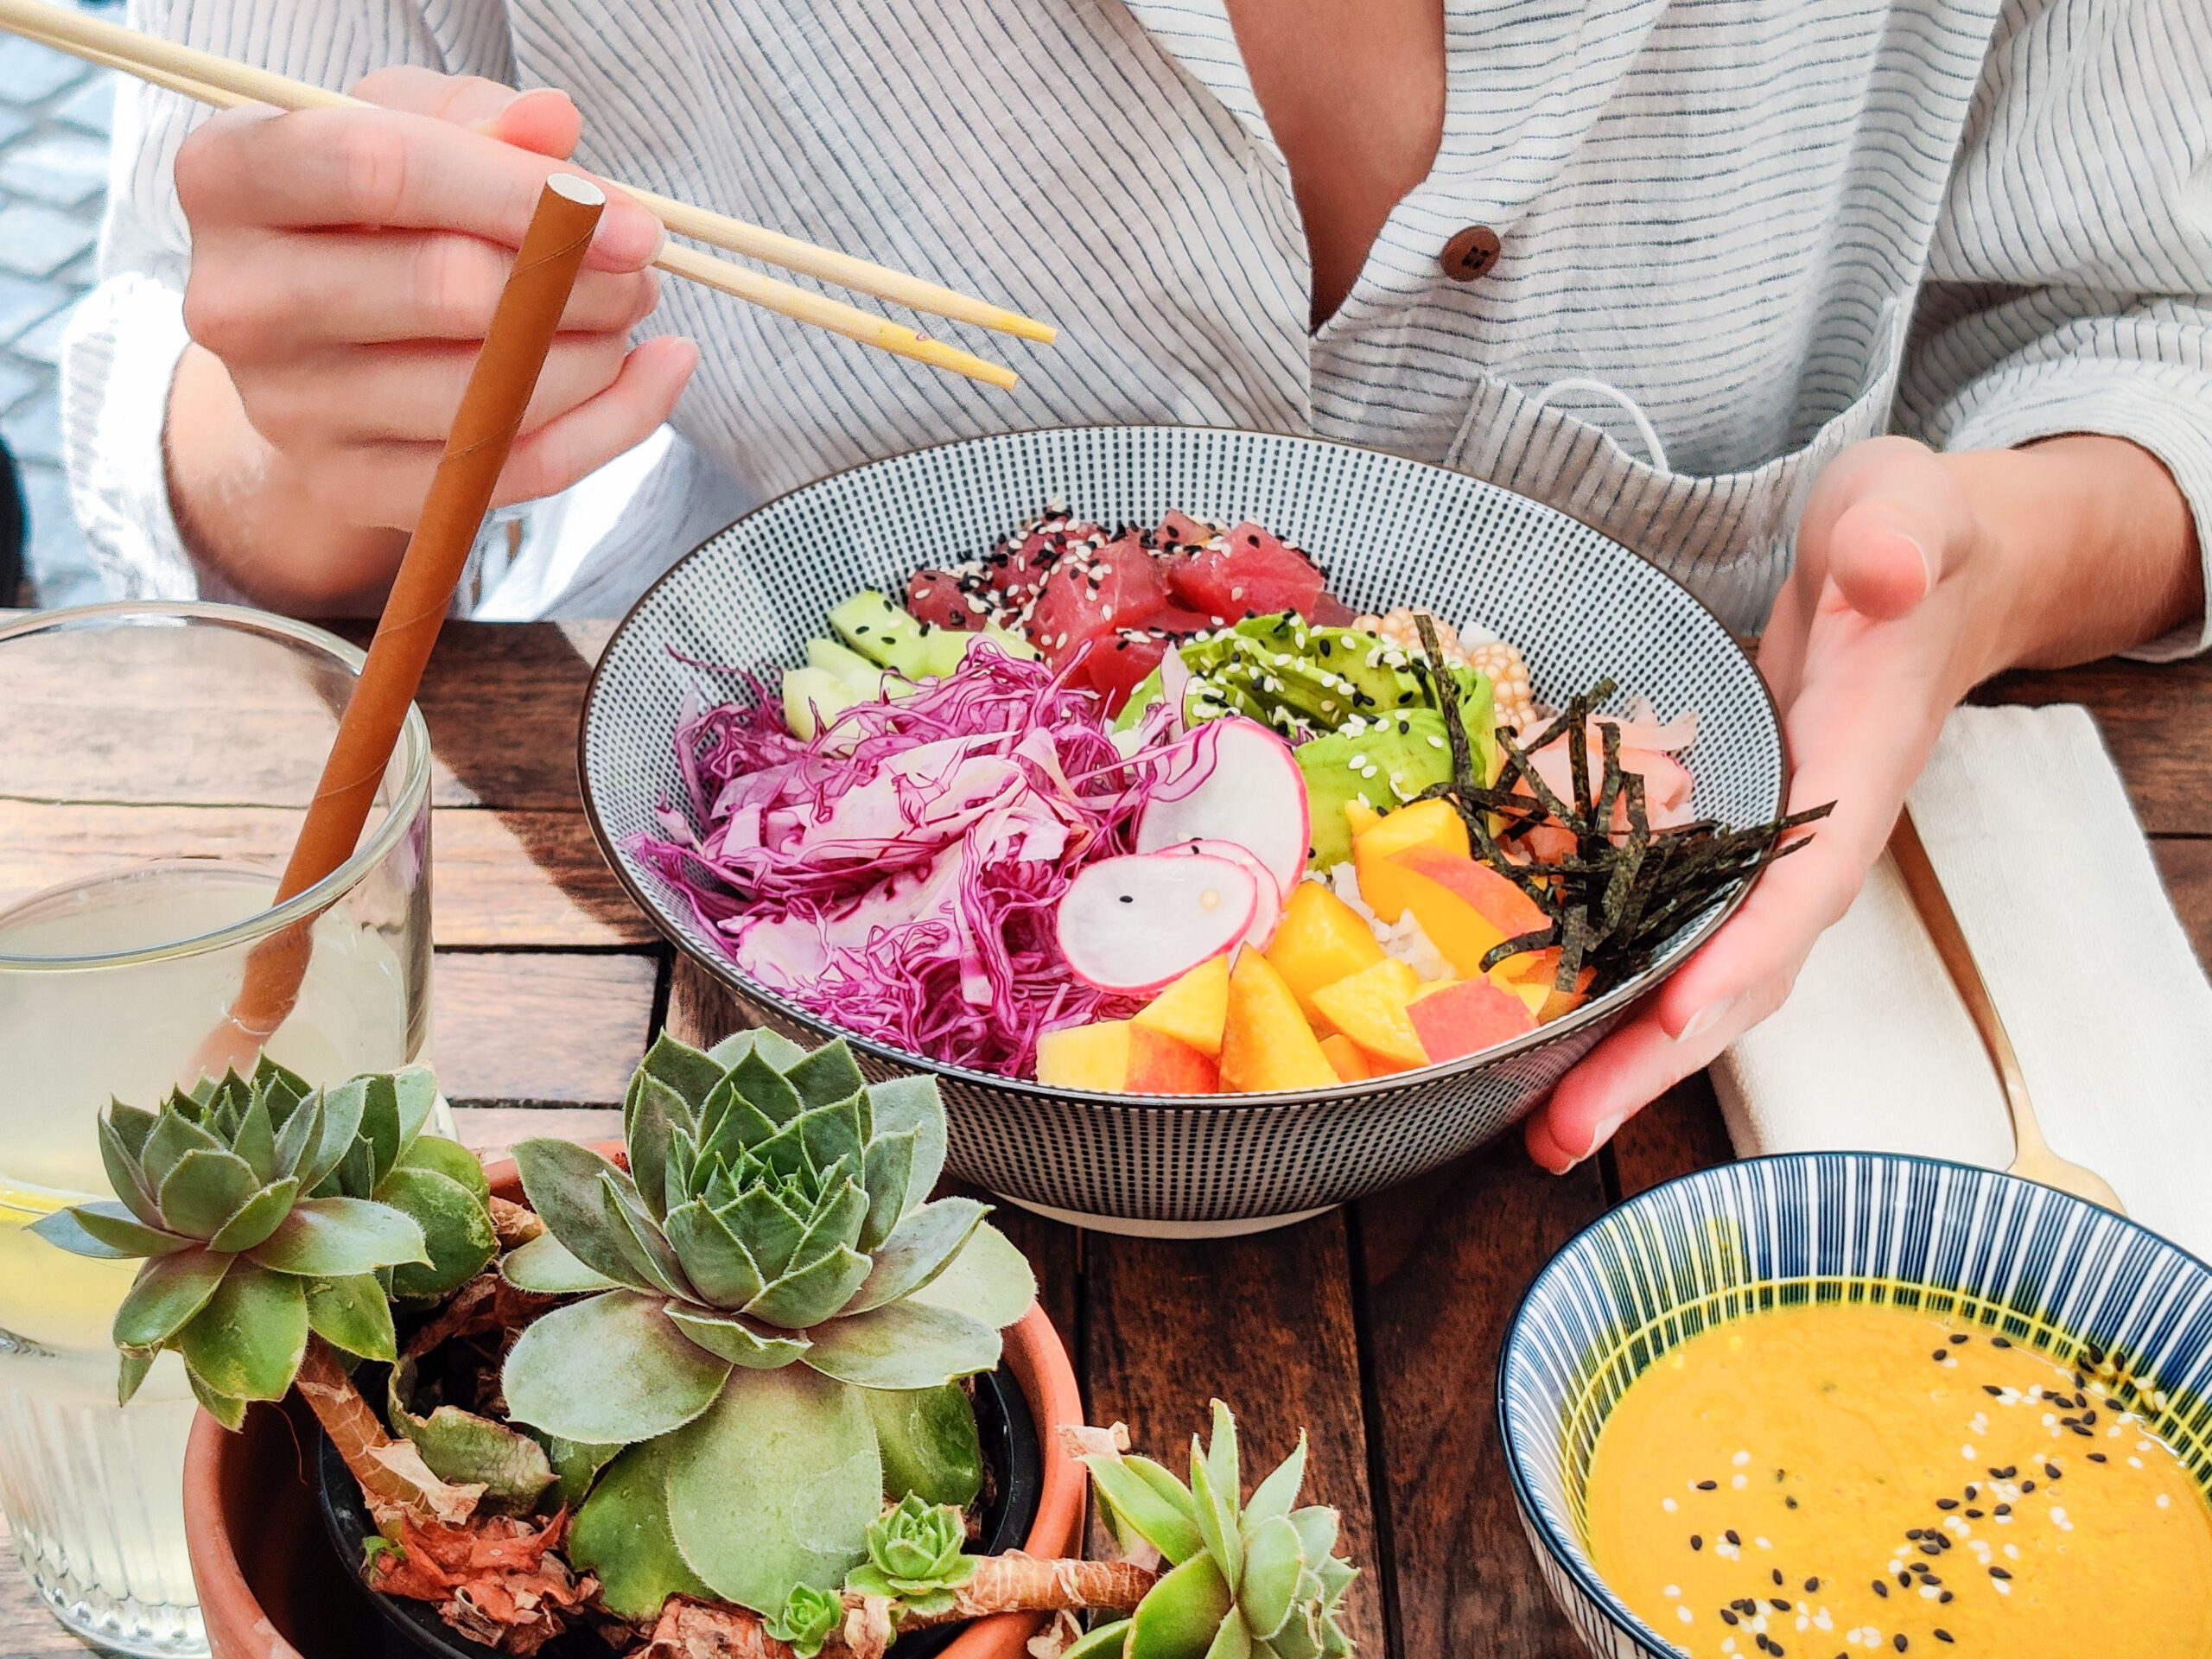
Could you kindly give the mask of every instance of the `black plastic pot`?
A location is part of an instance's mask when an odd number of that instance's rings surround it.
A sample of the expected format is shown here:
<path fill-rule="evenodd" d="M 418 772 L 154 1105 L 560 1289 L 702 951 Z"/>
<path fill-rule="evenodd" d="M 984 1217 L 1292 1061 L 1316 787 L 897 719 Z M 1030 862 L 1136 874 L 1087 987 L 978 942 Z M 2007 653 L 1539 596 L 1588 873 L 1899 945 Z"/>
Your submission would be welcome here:
<path fill-rule="evenodd" d="M 319 1502 L 330 1544 L 358 1593 L 373 1609 L 385 1659 L 500 1659 L 494 1650 L 466 1637 L 444 1623 L 431 1603 L 378 1593 L 363 1583 L 365 1542 L 376 1532 L 353 1477 L 327 1435 L 316 1435 Z M 1020 1547 L 1035 1520 L 1044 1488 L 1043 1453 L 1037 1425 L 1020 1383 L 1008 1367 L 975 1378 L 974 1402 L 982 1451 L 992 1479 L 982 1518 L 981 1553 L 997 1554 Z M 569 1630 L 542 1650 L 543 1659 L 606 1659 L 612 1649 L 588 1629 Z M 956 1624 L 925 1628 L 898 1641 L 897 1659 L 932 1659 L 966 1626 Z"/>

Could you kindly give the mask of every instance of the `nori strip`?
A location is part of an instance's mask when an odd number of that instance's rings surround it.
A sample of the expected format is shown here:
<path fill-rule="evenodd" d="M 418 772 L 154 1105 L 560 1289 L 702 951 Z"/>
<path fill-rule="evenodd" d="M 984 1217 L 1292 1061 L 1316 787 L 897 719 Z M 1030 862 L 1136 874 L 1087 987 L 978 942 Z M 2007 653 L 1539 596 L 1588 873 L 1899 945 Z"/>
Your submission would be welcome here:
<path fill-rule="evenodd" d="M 1599 995 L 1641 972 L 1675 930 L 1777 860 L 1807 845 L 1809 836 L 1785 842 L 1784 836 L 1828 816 L 1834 802 L 1740 830 L 1706 819 L 1656 832 L 1650 827 L 1642 776 L 1622 769 L 1620 725 L 1592 710 L 1616 689 L 1610 677 L 1570 700 L 1565 709 L 1525 747 L 1503 726 L 1494 734 L 1504 762 L 1493 783 L 1478 777 L 1433 623 L 1418 617 L 1425 659 L 1413 662 L 1446 726 L 1454 775 L 1418 798 L 1450 799 L 1465 823 L 1478 860 L 1515 883 L 1550 918 L 1548 928 L 1503 941 L 1481 959 L 1484 970 L 1515 955 L 1558 946 L 1560 954 L 1554 989 L 1570 994 L 1585 963 L 1593 969 L 1591 994 Z M 1520 861 L 1507 854 L 1501 842 L 1548 820 L 1569 830 L 1575 841 L 1574 855 L 1555 861 Z M 1561 800 L 1536 772 L 1531 757 L 1562 737 L 1567 738 L 1572 801 Z M 1602 774 L 1592 788 L 1587 733 L 1593 721 L 1601 734 Z M 1617 841 L 1613 824 L 1617 808 L 1628 824 Z"/>

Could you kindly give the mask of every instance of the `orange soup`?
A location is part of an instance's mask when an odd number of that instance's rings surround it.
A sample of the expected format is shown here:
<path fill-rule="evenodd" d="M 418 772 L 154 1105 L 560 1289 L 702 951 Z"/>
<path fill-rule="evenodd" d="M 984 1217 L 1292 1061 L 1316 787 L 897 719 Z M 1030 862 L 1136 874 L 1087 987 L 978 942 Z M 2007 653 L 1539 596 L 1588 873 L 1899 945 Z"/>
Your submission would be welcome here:
<path fill-rule="evenodd" d="M 1830 1305 L 1754 1314 L 1702 1332 L 1662 1357 L 1629 1387 L 1604 1426 L 1593 1455 L 1587 1496 L 1588 1552 L 1600 1575 L 1649 1626 L 1696 1659 L 1860 1659 L 1903 1654 L 2002 1659 L 2206 1659 L 2212 1655 L 2212 1510 L 2173 1452 L 2092 1377 L 1985 1332 L 1897 1307 Z"/>

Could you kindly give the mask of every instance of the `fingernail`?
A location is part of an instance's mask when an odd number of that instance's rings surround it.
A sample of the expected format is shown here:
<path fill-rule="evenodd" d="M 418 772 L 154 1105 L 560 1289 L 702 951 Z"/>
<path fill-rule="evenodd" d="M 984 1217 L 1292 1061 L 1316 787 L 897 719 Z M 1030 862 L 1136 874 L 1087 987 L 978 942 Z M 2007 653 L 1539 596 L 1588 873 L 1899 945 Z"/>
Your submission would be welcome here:
<path fill-rule="evenodd" d="M 1708 1004 L 1694 1014 L 1674 1039 L 1678 1043 L 1688 1043 L 1713 1028 L 1733 1007 L 1737 999 L 1732 996 Z"/>
<path fill-rule="evenodd" d="M 1630 1114 L 1623 1112 L 1600 1122 L 1595 1128 L 1586 1148 L 1578 1164 L 1593 1155 L 1619 1130 Z"/>
<path fill-rule="evenodd" d="M 1909 535 L 1901 535 L 1919 557 L 1924 574 L 1926 593 L 1932 593 L 1938 579 L 1935 561 L 1929 551 L 1918 538 Z"/>

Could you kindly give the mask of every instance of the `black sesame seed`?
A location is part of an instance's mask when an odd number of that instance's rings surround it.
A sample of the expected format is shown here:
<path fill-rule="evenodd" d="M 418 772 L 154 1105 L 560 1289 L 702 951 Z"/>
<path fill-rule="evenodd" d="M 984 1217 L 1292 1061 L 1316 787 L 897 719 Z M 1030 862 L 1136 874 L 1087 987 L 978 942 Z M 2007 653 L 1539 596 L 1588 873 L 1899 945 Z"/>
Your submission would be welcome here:
<path fill-rule="evenodd" d="M 1948 1510 L 1955 1509 L 1959 1507 L 1959 1500 L 1948 1497 L 1944 1497 L 1936 1500 L 1936 1504 L 1939 1509 Z"/>
<path fill-rule="evenodd" d="M 1923 1586 L 1940 1586 L 1942 1581 L 1938 1576 L 1931 1573 L 1923 1572 Z"/>
<path fill-rule="evenodd" d="M 2100 1452 L 2093 1452 L 2087 1454 L 2089 1460 L 2101 1464 L 2107 1461 L 2107 1455 Z"/>
<path fill-rule="evenodd" d="M 1984 1384 L 1983 1389 L 1985 1392 L 1993 1397 L 2002 1397 L 2005 1392 L 2004 1389 L 1996 1385 Z"/>
<path fill-rule="evenodd" d="M 1923 1553 L 1929 1555 L 1935 1555 L 1941 1554 L 1941 1547 L 1938 1543 L 1929 1542 L 1923 1542 L 1916 1547 Z"/>
<path fill-rule="evenodd" d="M 1819 1588 L 1820 1581 L 1817 1577 L 1808 1577 L 1804 1582 L 1804 1589 L 1808 1592 L 1815 1592 Z"/>
<path fill-rule="evenodd" d="M 1736 1530 L 1732 1529 L 1726 1529 L 1723 1535 L 1732 1546 L 1740 1547 L 1741 1541 L 1739 1535 Z"/>
<path fill-rule="evenodd" d="M 1904 1572 L 1899 1572 L 1897 1576 L 1900 1588 L 1910 1591 L 1912 1582 L 1910 1573 Z"/>
<path fill-rule="evenodd" d="M 1893 1645 L 1897 1652 L 1902 1653 L 1907 1650 L 1909 1645 L 1907 1638 L 1903 1633 L 1897 1633 L 1893 1637 Z"/>
<path fill-rule="evenodd" d="M 2011 1504 L 2004 1503 L 1999 1503 L 1995 1506 L 1994 1514 L 1999 1516 L 2008 1516 L 2011 1512 Z"/>
<path fill-rule="evenodd" d="M 2001 1336 L 1991 1338 L 1991 1343 L 1993 1347 L 2003 1349 L 2009 1349 L 2012 1344 L 2008 1339 Z"/>
<path fill-rule="evenodd" d="M 1733 1611 L 1726 1608 L 1719 1610 L 1719 1616 L 1726 1625 L 1734 1626 L 1739 1623 L 1738 1616 Z"/>
<path fill-rule="evenodd" d="M 2021 1489 L 2024 1493 L 2032 1492 L 2036 1488 L 2036 1482 L 2032 1479 L 2027 1479 L 2021 1482 Z"/>
<path fill-rule="evenodd" d="M 1948 1643 L 1954 1643 L 1955 1639 L 1948 1631 L 1939 1627 L 1934 1630 L 1932 1633 L 1939 1640 Z"/>
<path fill-rule="evenodd" d="M 1793 1510 L 1798 1508 L 1798 1503 L 1794 1496 L 1785 1496 L 1785 1506 Z"/>
<path fill-rule="evenodd" d="M 2062 1471 L 2054 1465 L 2046 1463 L 2044 1466 L 2044 1474 L 2048 1479 L 2055 1481 L 2062 1478 Z"/>
<path fill-rule="evenodd" d="M 1947 1589 L 1942 1592 L 1939 1598 L 1939 1604 L 1949 1604 L 1954 1599 L 1954 1592 Z"/>
<path fill-rule="evenodd" d="M 1992 1566 L 1989 1569 L 1990 1575 L 1997 1579 L 2009 1580 L 2012 1576 L 2007 1569 L 2000 1566 Z"/>
<path fill-rule="evenodd" d="M 1945 1363 L 1948 1357 L 1948 1351 L 1943 1347 L 1932 1351 L 1932 1358 L 1938 1363 Z"/>
<path fill-rule="evenodd" d="M 1983 1518 L 1984 1511 L 1977 1508 L 1968 1507 L 1961 1512 L 1967 1518 Z"/>
<path fill-rule="evenodd" d="M 1774 1569 L 1771 1573 L 1772 1580 L 1777 1586 L 1780 1586 L 1784 1582 L 1783 1576 L 1779 1569 Z"/>
<path fill-rule="evenodd" d="M 1923 1530 L 1918 1528 L 1908 1529 L 1904 1535 L 1908 1540 L 1916 1541 L 1923 1536 Z"/>
<path fill-rule="evenodd" d="M 1886 1582 L 1880 1580 L 1873 1580 L 1872 1586 L 1877 1595 L 1886 1599 L 1889 1592 Z"/>
<path fill-rule="evenodd" d="M 1954 1333 L 1948 1338 L 1952 1344 L 1959 1344 L 1967 1343 L 1970 1339 L 1968 1333 Z"/>
<path fill-rule="evenodd" d="M 1694 1550 L 1701 1550 L 1703 1546 L 1703 1541 L 1700 1535 L 1692 1535 L 1689 1541 L 1691 1548 Z"/>
<path fill-rule="evenodd" d="M 1708 1479 L 1697 1483 L 1697 1490 L 1703 1491 L 1710 1491 L 1717 1489 L 1717 1481 Z"/>
<path fill-rule="evenodd" d="M 1782 1598 L 1769 1598 L 1769 1605 L 1777 1611 L 1788 1611 L 1791 1604 L 1786 1599 Z"/>

